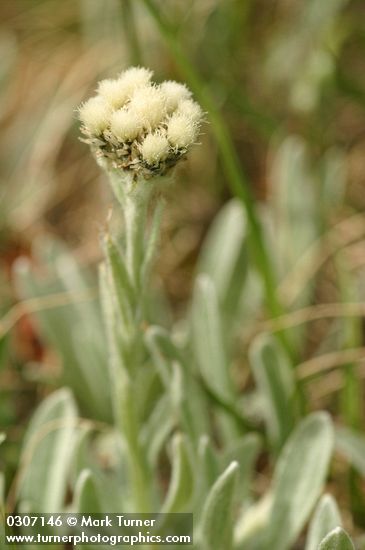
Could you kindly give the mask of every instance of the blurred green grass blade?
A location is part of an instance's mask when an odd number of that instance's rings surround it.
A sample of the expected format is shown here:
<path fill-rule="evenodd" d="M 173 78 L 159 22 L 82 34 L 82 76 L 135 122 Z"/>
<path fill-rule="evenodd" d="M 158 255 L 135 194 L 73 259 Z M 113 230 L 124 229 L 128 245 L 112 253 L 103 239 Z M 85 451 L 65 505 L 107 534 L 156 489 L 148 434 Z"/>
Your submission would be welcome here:
<path fill-rule="evenodd" d="M 217 548 L 222 548 L 229 550 L 232 548 L 233 531 L 233 509 L 239 470 L 239 466 L 237 462 L 232 462 L 214 484 L 209 493 L 205 503 L 199 528 L 199 535 L 203 550 L 213 550 Z"/>
<path fill-rule="evenodd" d="M 207 386 L 224 399 L 231 400 L 234 396 L 233 384 L 229 372 L 228 358 L 226 353 L 223 329 L 217 296 L 214 285 L 210 277 L 206 275 L 200 275 L 196 281 L 193 298 L 191 317 L 192 343 L 195 359 L 202 377 Z"/>
<path fill-rule="evenodd" d="M 288 550 L 295 541 L 308 518 L 322 490 L 328 471 L 329 464 L 332 454 L 334 436 L 332 423 L 328 413 L 313 413 L 302 421 L 287 442 L 280 456 L 274 473 L 273 484 L 273 501 L 263 549 Z"/>
<path fill-rule="evenodd" d="M 263 334 L 256 338 L 250 349 L 250 360 L 255 380 L 262 397 L 268 434 L 272 444 L 276 450 L 280 449 L 293 429 L 296 419 L 294 397 L 295 399 L 295 385 L 292 366 L 290 365 L 287 357 L 280 348 L 278 343 L 269 335 Z"/>
<path fill-rule="evenodd" d="M 321 543 L 318 547 L 318 550 L 356 550 L 350 538 L 346 532 L 340 526 L 328 534 Z"/>
<path fill-rule="evenodd" d="M 320 500 L 310 523 L 306 543 L 305 550 L 318 550 L 318 547 L 323 538 L 331 531 L 337 527 L 341 526 L 342 522 L 336 501 L 331 495 L 325 494 Z"/>
<path fill-rule="evenodd" d="M 263 281 L 265 289 L 266 304 L 273 317 L 279 316 L 283 311 L 276 293 L 276 283 L 275 276 L 264 240 L 260 223 L 257 217 L 255 205 L 246 179 L 229 133 L 222 117 L 216 107 L 215 103 L 199 75 L 185 54 L 181 46 L 176 30 L 163 16 L 152 0 L 142 0 L 147 9 L 155 21 L 169 48 L 184 78 L 192 89 L 201 104 L 208 112 L 212 130 L 217 141 L 227 178 L 233 192 L 243 203 L 246 210 L 250 242 L 252 246 L 252 252 Z M 289 350 L 289 345 L 283 333 L 278 333 L 278 337 L 282 340 L 285 348 Z"/>
<path fill-rule="evenodd" d="M 186 511 L 188 506 L 191 501 L 193 495 L 195 479 L 190 451 L 186 437 L 181 434 L 176 434 L 173 439 L 172 444 L 172 472 L 168 491 L 162 509 L 162 513 L 174 513 Z"/>
<path fill-rule="evenodd" d="M 135 3 L 130 0 L 120 0 L 122 15 L 122 22 L 125 35 L 126 39 L 126 43 L 129 48 L 130 52 L 129 56 L 131 65 L 135 65 L 137 66 L 142 64 L 142 54 L 137 31 L 136 24 L 136 18 L 134 13 Z"/>
<path fill-rule="evenodd" d="M 337 427 L 335 435 L 336 447 L 339 452 L 344 455 L 356 470 L 365 478 L 365 437 L 363 433 L 360 433 L 347 427 Z"/>
<path fill-rule="evenodd" d="M 21 457 L 21 472 L 17 494 L 19 502 L 29 502 L 32 511 L 52 513 L 61 512 L 64 506 L 72 457 L 74 452 L 75 436 L 75 431 L 77 423 L 77 410 L 71 393 L 66 389 L 62 389 L 53 393 L 41 403 L 31 421 L 25 436 L 23 449 Z"/>

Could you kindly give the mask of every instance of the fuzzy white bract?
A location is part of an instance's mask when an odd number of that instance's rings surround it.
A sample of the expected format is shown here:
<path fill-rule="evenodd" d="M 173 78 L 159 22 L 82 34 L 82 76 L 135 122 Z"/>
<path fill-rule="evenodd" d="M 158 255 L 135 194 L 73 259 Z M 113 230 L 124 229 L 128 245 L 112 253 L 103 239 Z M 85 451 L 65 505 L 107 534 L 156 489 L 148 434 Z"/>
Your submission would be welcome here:
<path fill-rule="evenodd" d="M 109 169 L 125 170 L 144 179 L 157 175 L 163 175 L 175 165 L 188 151 L 198 138 L 203 117 L 203 113 L 199 105 L 193 100 L 190 90 L 183 84 L 173 81 L 167 81 L 157 84 L 152 82 L 152 71 L 139 67 L 132 67 L 120 74 L 118 78 L 102 80 L 98 85 L 97 94 L 79 107 L 79 117 L 86 142 L 90 144 L 93 152 L 102 165 Z"/>

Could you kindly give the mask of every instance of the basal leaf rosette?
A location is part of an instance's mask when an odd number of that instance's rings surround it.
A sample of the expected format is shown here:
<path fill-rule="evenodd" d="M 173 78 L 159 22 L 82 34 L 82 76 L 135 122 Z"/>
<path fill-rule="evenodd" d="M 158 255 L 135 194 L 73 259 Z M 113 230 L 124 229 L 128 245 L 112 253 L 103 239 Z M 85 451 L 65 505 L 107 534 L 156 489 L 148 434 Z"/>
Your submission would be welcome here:
<path fill-rule="evenodd" d="M 125 175 L 130 175 L 134 181 L 140 179 L 147 180 L 154 176 L 164 176 L 181 159 L 185 157 L 187 153 L 199 136 L 203 113 L 199 105 L 193 100 L 190 90 L 183 84 L 173 81 L 165 81 L 160 84 L 152 82 L 152 71 L 141 67 L 133 67 L 124 71 L 115 79 L 102 80 L 98 86 L 96 94 L 79 107 L 78 113 L 85 142 L 89 144 L 99 164 L 109 171 L 123 171 Z"/>

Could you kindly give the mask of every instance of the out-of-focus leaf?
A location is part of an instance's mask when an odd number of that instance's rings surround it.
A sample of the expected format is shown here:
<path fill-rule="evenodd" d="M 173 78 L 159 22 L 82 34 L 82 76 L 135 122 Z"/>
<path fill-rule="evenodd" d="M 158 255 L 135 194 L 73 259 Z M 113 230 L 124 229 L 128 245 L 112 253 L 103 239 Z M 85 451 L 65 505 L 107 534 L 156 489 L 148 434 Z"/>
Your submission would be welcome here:
<path fill-rule="evenodd" d="M 223 468 L 226 468 L 233 460 L 239 464 L 238 489 L 238 493 L 240 497 L 240 501 L 244 502 L 248 495 L 254 463 L 261 449 L 261 441 L 259 436 L 254 433 L 250 433 L 227 448 L 223 455 Z"/>
<path fill-rule="evenodd" d="M 325 536 L 331 531 L 342 524 L 340 514 L 336 502 L 332 496 L 326 493 L 320 500 L 310 524 L 308 532 L 305 550 L 317 550 L 320 543 Z"/>
<path fill-rule="evenodd" d="M 357 469 L 359 473 L 365 476 L 365 439 L 364 435 L 357 433 L 357 432 L 346 427 L 336 428 L 336 449 L 347 458 L 353 467 Z"/>
<path fill-rule="evenodd" d="M 53 513 L 62 511 L 64 502 L 75 441 L 75 432 L 77 420 L 77 412 L 73 397 L 66 388 L 55 392 L 43 401 L 37 410 L 30 423 L 26 435 L 20 463 L 21 473 L 18 489 L 18 500 L 29 504 L 31 511 Z"/>
<path fill-rule="evenodd" d="M 301 422 L 289 439 L 282 452 L 274 472 L 273 487 L 273 500 L 271 512 L 267 528 L 265 549 L 286 550 L 293 544 L 307 520 L 309 515 L 319 496 L 325 481 L 332 452 L 334 440 L 333 426 L 330 417 L 325 413 L 313 413 Z"/>
<path fill-rule="evenodd" d="M 98 492 L 94 477 L 90 470 L 83 470 L 80 474 L 75 486 L 74 505 L 77 513 L 103 513 L 103 508 L 99 498 Z"/>
<path fill-rule="evenodd" d="M 224 313 L 232 320 L 237 310 L 245 281 L 247 270 L 247 258 L 246 225 L 245 214 L 241 203 L 234 199 L 223 207 L 215 219 L 204 243 L 198 266 L 198 272 L 209 276 L 215 286 L 218 298 L 223 308 Z"/>
<path fill-rule="evenodd" d="M 232 381 L 229 374 L 229 363 L 225 348 L 222 323 L 219 308 L 217 296 L 214 285 L 209 276 L 205 275 L 201 275 L 197 279 L 194 292 L 192 311 L 192 341 L 195 358 L 201 375 L 207 386 L 224 399 L 231 399 L 234 395 Z"/>
<path fill-rule="evenodd" d="M 344 154 L 338 149 L 330 149 L 324 156 L 322 166 L 322 192 L 323 204 L 330 212 L 341 204 L 346 190 L 346 162 Z"/>
<path fill-rule="evenodd" d="M 177 434 L 172 441 L 172 471 L 170 483 L 166 498 L 162 508 L 162 513 L 173 513 L 185 511 L 192 497 L 194 488 L 194 473 L 187 441 L 181 434 Z"/>
<path fill-rule="evenodd" d="M 148 450 L 147 453 L 149 463 L 153 466 L 155 466 L 161 449 L 174 427 L 176 422 L 176 418 L 173 413 L 171 401 L 167 395 L 163 395 L 157 403 L 142 431 L 142 440 Z"/>
<path fill-rule="evenodd" d="M 304 143 L 300 138 L 291 136 L 282 143 L 276 154 L 272 172 L 272 180 L 273 184 L 271 190 L 275 229 L 272 235 L 275 240 L 276 257 L 280 259 L 280 271 L 284 276 L 292 267 L 318 235 L 320 218 L 319 217 L 318 203 L 314 192 L 313 179 L 309 171 L 307 155 Z"/>
<path fill-rule="evenodd" d="M 47 272 L 47 276 L 40 277 L 31 267 L 30 263 L 22 257 L 15 263 L 14 276 L 19 294 L 22 298 L 43 299 L 48 295 L 51 306 L 56 295 L 55 307 L 48 307 L 40 308 L 35 315 L 42 333 L 59 353 L 63 361 L 64 383 L 73 390 L 82 408 L 92 417 L 104 420 L 111 420 L 109 381 L 106 374 L 107 354 L 105 340 L 98 303 L 92 297 L 91 286 L 73 258 L 62 245 L 55 241 L 43 241 L 35 247 L 34 253 Z M 64 297 L 64 303 L 57 303 L 57 297 Z"/>
<path fill-rule="evenodd" d="M 146 345 L 152 356 L 153 361 L 158 371 L 162 381 L 168 394 L 171 398 L 180 394 L 180 398 L 172 403 L 176 414 L 178 406 L 180 409 L 179 420 L 182 424 L 185 432 L 189 434 L 193 441 L 197 442 L 201 434 L 207 431 L 209 424 L 206 405 L 206 399 L 199 385 L 191 374 L 189 366 L 184 359 L 183 354 L 175 344 L 167 331 L 161 327 L 153 326 L 146 331 L 145 339 Z M 176 380 L 176 376 L 179 376 L 180 380 Z"/>
<path fill-rule="evenodd" d="M 340 527 L 338 527 L 327 535 L 318 547 L 318 550 L 356 550 L 350 538 L 346 532 Z"/>
<path fill-rule="evenodd" d="M 229 550 L 232 548 L 233 531 L 233 507 L 238 475 L 239 466 L 237 462 L 232 462 L 214 484 L 207 498 L 202 514 L 199 533 L 204 550 L 214 550 L 217 548 L 222 548 Z"/>
<path fill-rule="evenodd" d="M 272 337 L 265 334 L 258 337 L 254 342 L 250 351 L 250 359 L 256 383 L 262 396 L 265 413 L 265 418 L 270 439 L 275 448 L 280 448 L 283 444 L 293 428 L 295 421 L 294 399 L 295 387 L 293 375 L 293 370 L 286 356 L 277 343 Z"/>

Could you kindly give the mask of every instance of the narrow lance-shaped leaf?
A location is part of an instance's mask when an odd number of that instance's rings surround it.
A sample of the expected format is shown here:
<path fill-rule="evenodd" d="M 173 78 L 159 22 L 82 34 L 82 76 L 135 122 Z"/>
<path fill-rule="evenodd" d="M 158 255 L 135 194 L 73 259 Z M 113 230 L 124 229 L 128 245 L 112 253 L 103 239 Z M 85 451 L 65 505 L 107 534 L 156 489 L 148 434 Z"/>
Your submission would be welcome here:
<path fill-rule="evenodd" d="M 356 550 L 350 538 L 346 532 L 340 526 L 331 532 L 326 536 L 318 547 L 318 550 Z"/>
<path fill-rule="evenodd" d="M 254 464 L 262 445 L 260 438 L 256 433 L 250 433 L 245 436 L 229 447 L 227 449 L 222 456 L 224 468 L 233 461 L 237 461 L 240 472 L 238 486 L 238 492 L 242 503 L 248 496 L 251 478 L 253 472 Z"/>
<path fill-rule="evenodd" d="M 19 500 L 29 503 L 32 511 L 55 513 L 62 510 L 67 489 L 67 484 L 75 440 L 75 430 L 77 419 L 76 407 L 72 396 L 68 390 L 62 389 L 54 393 L 43 402 L 36 412 L 29 426 L 25 439 L 25 443 L 21 459 L 21 474 L 18 492 Z"/>
<path fill-rule="evenodd" d="M 330 417 L 325 413 L 313 413 L 303 420 L 287 442 L 282 452 L 274 473 L 272 510 L 267 529 L 266 542 L 263 546 L 264 549 L 286 550 L 290 548 L 303 528 L 314 505 L 319 496 L 325 481 L 332 452 L 334 440 L 333 427 Z"/>
<path fill-rule="evenodd" d="M 229 550 L 232 548 L 233 531 L 233 508 L 237 482 L 239 466 L 237 462 L 232 462 L 221 476 L 217 480 L 213 486 L 207 498 L 202 514 L 199 536 L 201 537 L 202 547 L 205 550 L 214 550 L 218 548 L 222 548 Z"/>
<path fill-rule="evenodd" d="M 221 210 L 214 221 L 205 240 L 199 261 L 198 272 L 207 274 L 212 280 L 215 286 L 219 300 L 225 313 L 232 319 L 239 306 L 240 298 L 246 278 L 247 266 L 246 220 L 244 210 L 238 200 L 232 199 Z"/>
<path fill-rule="evenodd" d="M 208 387 L 223 398 L 231 398 L 233 395 L 232 382 L 229 375 L 227 354 L 226 356 L 222 324 L 217 297 L 214 285 L 208 276 L 204 275 L 198 277 L 194 292 L 192 312 L 192 338 L 194 353 L 201 375 Z"/>
<path fill-rule="evenodd" d="M 77 513 L 102 513 L 102 509 L 94 477 L 91 471 L 85 468 L 80 474 L 77 480 L 75 488 L 74 501 Z"/>
<path fill-rule="evenodd" d="M 332 496 L 326 493 L 321 499 L 317 507 L 309 528 L 305 550 L 317 550 L 320 543 L 325 536 L 331 531 L 342 524 L 338 508 L 336 502 Z"/>
<path fill-rule="evenodd" d="M 172 474 L 168 492 L 162 508 L 162 513 L 174 513 L 184 511 L 189 503 L 193 494 L 194 484 L 194 475 L 188 445 L 186 440 L 181 434 L 177 434 L 173 439 L 172 448 Z"/>
<path fill-rule="evenodd" d="M 294 401 L 295 386 L 293 376 L 293 370 L 287 358 L 275 340 L 270 336 L 265 334 L 258 337 L 254 342 L 250 352 L 250 358 L 254 376 L 262 397 L 265 409 L 264 410 L 267 427 L 272 444 L 276 448 L 280 448 L 283 444 L 293 428 L 295 420 Z"/>

